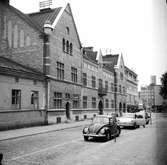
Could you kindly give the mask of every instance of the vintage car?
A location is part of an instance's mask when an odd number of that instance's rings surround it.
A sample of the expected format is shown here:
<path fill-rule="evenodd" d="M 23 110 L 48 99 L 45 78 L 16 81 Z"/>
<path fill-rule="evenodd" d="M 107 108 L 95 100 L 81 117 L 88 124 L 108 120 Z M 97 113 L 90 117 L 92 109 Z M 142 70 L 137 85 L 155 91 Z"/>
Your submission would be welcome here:
<path fill-rule="evenodd" d="M 121 131 L 120 127 L 117 125 L 116 118 L 114 115 L 98 115 L 94 117 L 91 124 L 86 126 L 83 128 L 83 132 L 84 140 L 87 141 L 88 141 L 90 137 L 97 138 L 102 138 L 108 141 L 109 140 L 112 138 L 118 137 L 120 135 Z"/>
<path fill-rule="evenodd" d="M 117 122 L 120 127 L 130 127 L 137 128 L 141 126 L 145 127 L 146 124 L 145 117 L 144 115 L 140 113 L 141 114 L 131 113 L 124 113 L 122 116 L 117 118 Z"/>

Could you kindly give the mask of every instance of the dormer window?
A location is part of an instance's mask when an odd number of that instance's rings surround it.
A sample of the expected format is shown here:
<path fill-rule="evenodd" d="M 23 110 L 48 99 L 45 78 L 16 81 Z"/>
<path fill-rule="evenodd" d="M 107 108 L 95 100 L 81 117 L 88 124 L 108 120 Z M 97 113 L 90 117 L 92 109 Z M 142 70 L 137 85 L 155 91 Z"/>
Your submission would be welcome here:
<path fill-rule="evenodd" d="M 69 27 L 66 27 L 66 34 L 70 35 L 69 34 L 70 32 Z"/>

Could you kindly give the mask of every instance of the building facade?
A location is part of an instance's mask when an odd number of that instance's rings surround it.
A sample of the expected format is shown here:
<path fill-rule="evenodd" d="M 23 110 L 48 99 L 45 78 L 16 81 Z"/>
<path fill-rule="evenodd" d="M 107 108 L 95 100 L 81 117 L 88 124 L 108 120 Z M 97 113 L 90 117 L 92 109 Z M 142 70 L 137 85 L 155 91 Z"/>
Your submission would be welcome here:
<path fill-rule="evenodd" d="M 126 69 L 122 54 L 110 55 L 102 55 L 101 51 L 95 53 L 92 47 L 82 47 L 71 9 L 70 4 L 53 9 L 49 7 L 42 9 L 38 12 L 29 14 L 25 14 L 9 5 L 9 1 L 0 1 L 0 26 L 0 67 L 10 70 L 10 74 L 0 73 L 1 79 L 0 84 L 0 88 L 4 91 L 5 95 L 0 94 L 0 113 L 9 113 L 6 111 L 10 110 L 10 114 L 15 114 L 16 112 L 25 116 L 26 119 L 31 119 L 25 124 L 47 124 L 47 121 L 57 123 L 73 120 L 81 120 L 92 117 L 98 114 L 104 114 L 117 113 L 120 115 L 126 111 L 127 106 L 126 102 L 127 96 L 127 80 Z M 16 121 L 12 116 L 10 120 L 13 125 L 22 124 L 19 114 Z M 29 116 L 24 115 L 28 112 L 32 111 Z M 1 121 L 6 119 L 2 116 Z M 16 105 L 11 105 L 14 101 Z"/>
<path fill-rule="evenodd" d="M 126 86 L 126 95 L 127 95 L 126 99 L 127 107 L 127 111 L 130 111 L 128 112 L 135 110 L 138 106 L 139 101 L 138 100 L 138 85 L 137 74 L 133 71 L 127 67 L 125 65 L 125 70 Z"/>
<path fill-rule="evenodd" d="M 162 110 L 162 107 L 165 103 L 166 105 L 166 100 L 164 100 L 160 94 L 159 95 L 160 91 L 161 85 L 157 85 L 156 82 L 156 77 L 154 76 L 151 77 L 151 81 L 150 85 L 141 87 L 141 89 L 139 93 L 139 97 L 141 101 L 144 108 L 151 108 L 155 111 L 160 110 Z"/>

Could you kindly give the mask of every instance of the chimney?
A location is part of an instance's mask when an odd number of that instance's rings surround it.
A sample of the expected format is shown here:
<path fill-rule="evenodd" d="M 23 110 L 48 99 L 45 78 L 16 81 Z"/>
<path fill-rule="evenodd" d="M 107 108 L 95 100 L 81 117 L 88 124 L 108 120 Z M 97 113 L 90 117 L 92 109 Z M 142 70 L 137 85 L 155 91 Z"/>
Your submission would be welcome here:
<path fill-rule="evenodd" d="M 47 11 L 51 9 L 52 4 L 52 0 L 44 0 L 39 2 L 40 11 Z"/>

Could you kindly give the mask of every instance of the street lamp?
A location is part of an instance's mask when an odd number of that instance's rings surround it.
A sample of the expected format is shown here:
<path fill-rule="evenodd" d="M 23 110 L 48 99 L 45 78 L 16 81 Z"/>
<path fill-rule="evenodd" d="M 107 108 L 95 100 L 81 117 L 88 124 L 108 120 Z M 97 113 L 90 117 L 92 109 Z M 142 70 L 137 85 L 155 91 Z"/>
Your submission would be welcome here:
<path fill-rule="evenodd" d="M 50 36 L 53 30 L 52 26 L 51 25 L 50 21 L 46 21 L 43 28 L 44 34 L 44 38 L 43 55 L 43 69 L 45 77 L 45 121 L 44 121 L 46 126 L 48 123 L 48 116 L 49 104 L 49 100 L 50 84 L 49 77 L 48 77 L 50 73 Z"/>

